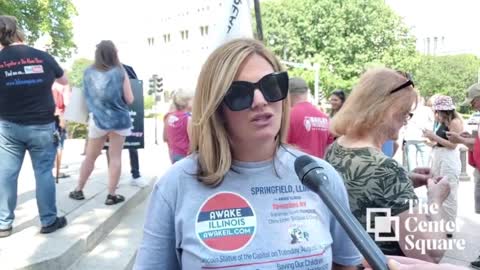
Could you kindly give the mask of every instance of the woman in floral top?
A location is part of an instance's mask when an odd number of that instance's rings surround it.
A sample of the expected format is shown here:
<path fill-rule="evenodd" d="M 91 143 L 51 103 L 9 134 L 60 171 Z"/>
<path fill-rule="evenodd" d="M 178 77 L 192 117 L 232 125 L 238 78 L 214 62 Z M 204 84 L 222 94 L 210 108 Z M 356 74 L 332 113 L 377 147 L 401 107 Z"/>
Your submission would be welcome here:
<path fill-rule="evenodd" d="M 417 93 L 414 88 L 413 81 L 406 74 L 385 68 L 370 70 L 363 74 L 343 107 L 332 120 L 330 128 L 332 133 L 339 137 L 327 152 L 326 159 L 343 177 L 349 196 L 350 208 L 357 219 L 367 229 L 367 208 L 389 208 L 392 216 L 398 216 L 400 220 L 400 240 L 391 242 L 377 241 L 379 246 L 385 254 L 405 256 L 434 262 L 438 262 L 444 254 L 442 250 L 427 250 L 425 255 L 418 250 L 406 248 L 405 220 L 414 215 L 419 221 L 431 219 L 437 222 L 441 215 L 410 214 L 409 203 L 417 199 L 414 191 L 414 187 L 426 185 L 428 180 L 429 203 L 438 205 L 442 204 L 449 192 L 448 184 L 445 179 L 429 179 L 430 169 L 420 168 L 410 174 L 392 158 L 388 157 L 381 152 L 381 147 L 386 140 L 396 140 L 401 127 L 406 124 L 417 101 Z M 420 232 L 407 232 L 416 239 L 445 239 L 446 233 L 440 233 Z M 368 227 L 375 228 L 374 217 Z M 419 212 L 415 209 L 411 209 L 414 214 Z"/>

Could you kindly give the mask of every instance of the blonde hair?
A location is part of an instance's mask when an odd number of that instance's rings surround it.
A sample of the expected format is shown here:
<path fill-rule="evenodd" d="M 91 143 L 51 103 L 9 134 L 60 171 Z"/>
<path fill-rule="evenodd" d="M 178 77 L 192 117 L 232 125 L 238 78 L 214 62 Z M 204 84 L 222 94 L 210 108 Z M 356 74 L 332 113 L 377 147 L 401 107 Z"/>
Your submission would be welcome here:
<path fill-rule="evenodd" d="M 179 89 L 175 91 L 173 95 L 173 106 L 174 104 L 176 110 L 184 110 L 188 107 L 189 103 L 189 102 L 193 97 L 192 93 L 184 89 Z"/>
<path fill-rule="evenodd" d="M 360 78 L 358 83 L 351 93 L 343 106 L 332 120 L 330 127 L 331 132 L 338 136 L 347 134 L 360 137 L 373 131 L 378 131 L 389 119 L 384 117 L 386 112 L 393 107 L 399 111 L 405 111 L 410 110 L 417 101 L 417 92 L 411 87 L 407 87 L 393 93 L 390 93 L 392 89 L 408 81 L 403 73 L 386 68 L 374 68 L 366 71 Z"/>
<path fill-rule="evenodd" d="M 247 58 L 254 54 L 262 57 L 270 63 L 275 72 L 284 70 L 279 61 L 261 42 L 251 39 L 235 39 L 217 48 L 208 58 L 201 69 L 193 102 L 192 125 L 190 143 L 190 152 L 198 155 L 198 172 L 197 177 L 206 185 L 216 186 L 221 183 L 226 173 L 230 170 L 232 162 L 232 155 L 227 131 L 225 127 L 221 104 L 228 89 L 237 76 L 241 66 Z M 275 142 L 278 146 L 286 141 L 289 110 L 289 101 L 288 97 L 282 101 L 282 117 L 281 126 Z"/>
<path fill-rule="evenodd" d="M 436 94 L 432 95 L 428 100 L 427 99 L 426 106 L 433 108 L 433 104 L 436 98 L 440 96 L 440 94 Z"/>

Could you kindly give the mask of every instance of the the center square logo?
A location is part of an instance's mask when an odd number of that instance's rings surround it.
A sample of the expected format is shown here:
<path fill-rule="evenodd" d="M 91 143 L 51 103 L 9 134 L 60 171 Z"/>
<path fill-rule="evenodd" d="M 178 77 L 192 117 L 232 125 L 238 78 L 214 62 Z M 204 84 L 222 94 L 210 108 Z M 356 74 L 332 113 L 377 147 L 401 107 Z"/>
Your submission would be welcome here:
<path fill-rule="evenodd" d="M 374 234 L 374 240 L 378 242 L 393 241 L 398 242 L 406 250 L 419 250 L 422 254 L 426 254 L 427 250 L 464 250 L 466 245 L 465 239 L 449 238 L 425 238 L 426 233 L 444 234 L 456 232 L 457 228 L 455 221 L 443 218 L 441 214 L 441 205 L 431 204 L 417 200 L 408 200 L 408 215 L 403 215 L 404 219 L 400 220 L 400 216 L 392 216 L 391 208 L 366 208 L 366 232 Z"/>
<path fill-rule="evenodd" d="M 399 228 L 400 218 L 395 216 L 396 217 L 391 216 L 391 208 L 368 208 L 367 210 L 366 227 L 367 225 L 366 231 L 369 233 L 374 233 L 375 241 L 399 241 L 400 237 Z M 394 235 L 392 236 L 382 236 L 379 234 L 390 234 L 392 231 L 392 227 Z M 375 215 L 382 212 L 386 216 L 377 216 Z M 374 220 L 374 227 L 372 227 L 372 216 L 375 216 Z"/>

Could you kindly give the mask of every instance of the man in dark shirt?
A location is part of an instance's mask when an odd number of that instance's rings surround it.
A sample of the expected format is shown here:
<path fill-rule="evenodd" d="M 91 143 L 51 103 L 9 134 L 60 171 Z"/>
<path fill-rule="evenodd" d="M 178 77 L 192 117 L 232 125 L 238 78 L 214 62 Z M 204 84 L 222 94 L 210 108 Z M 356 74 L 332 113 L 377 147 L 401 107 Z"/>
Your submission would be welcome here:
<path fill-rule="evenodd" d="M 55 182 L 52 173 L 56 150 L 54 135 L 55 126 L 54 121 L 55 105 L 51 90 L 52 85 L 55 80 L 62 85 L 69 83 L 62 69 L 54 59 L 47 53 L 33 48 L 23 44 L 23 39 L 15 18 L 10 16 L 0 16 L 0 159 L 0 237 L 8 237 L 11 233 L 17 199 L 17 186 L 18 176 L 27 150 L 31 158 L 36 180 L 36 198 L 42 227 L 40 233 L 51 233 L 66 225 L 66 217 L 57 217 Z"/>

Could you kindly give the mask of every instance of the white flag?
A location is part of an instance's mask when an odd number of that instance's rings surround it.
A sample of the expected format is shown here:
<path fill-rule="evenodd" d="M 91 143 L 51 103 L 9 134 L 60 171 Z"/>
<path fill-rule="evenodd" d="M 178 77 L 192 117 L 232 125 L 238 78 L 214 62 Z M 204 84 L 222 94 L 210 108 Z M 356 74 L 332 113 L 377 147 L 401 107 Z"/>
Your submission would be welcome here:
<path fill-rule="evenodd" d="M 251 15 L 248 0 L 227 0 L 223 2 L 223 12 L 220 12 L 217 23 L 218 34 L 217 41 L 214 47 L 216 47 L 232 39 L 237 38 L 253 38 L 252 26 L 251 21 Z"/>

